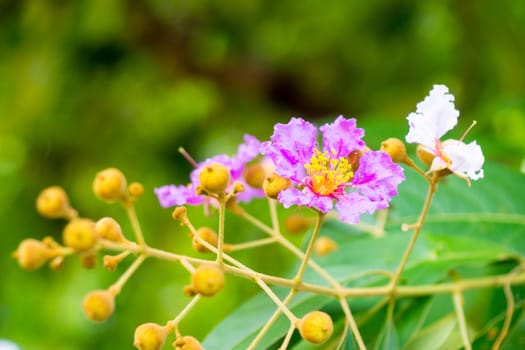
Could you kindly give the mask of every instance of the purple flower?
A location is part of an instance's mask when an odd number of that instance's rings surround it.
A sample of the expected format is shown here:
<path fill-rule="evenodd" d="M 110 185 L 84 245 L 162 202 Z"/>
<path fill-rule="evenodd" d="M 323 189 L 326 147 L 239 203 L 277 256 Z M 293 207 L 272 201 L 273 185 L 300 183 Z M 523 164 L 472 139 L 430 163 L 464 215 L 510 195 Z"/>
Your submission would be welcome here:
<path fill-rule="evenodd" d="M 162 207 L 168 207 L 187 204 L 192 205 L 208 204 L 212 203 L 211 198 L 201 195 L 196 195 L 196 188 L 200 185 L 199 174 L 203 167 L 209 164 L 215 163 L 219 163 L 230 169 L 231 180 L 229 190 L 235 181 L 240 182 L 244 185 L 244 190 L 235 197 L 240 201 L 247 202 L 256 197 L 264 197 L 263 191 L 249 186 L 243 178 L 243 174 L 246 164 L 251 161 L 259 155 L 260 142 L 254 136 L 248 135 L 244 135 L 244 143 L 239 146 L 237 153 L 233 158 L 226 155 L 217 155 L 202 162 L 191 172 L 190 177 L 191 183 L 187 185 L 168 185 L 157 188 L 155 188 L 155 192 Z"/>
<path fill-rule="evenodd" d="M 365 151 L 366 145 L 361 139 L 364 135 L 364 130 L 356 127 L 356 120 L 340 116 L 331 124 L 326 124 L 320 127 L 323 149 L 320 149 L 317 140 L 318 134 L 316 126 L 300 118 L 292 118 L 288 124 L 276 124 L 270 140 L 261 145 L 261 153 L 267 156 L 275 163 L 275 173 L 290 180 L 296 186 L 282 191 L 277 198 L 286 208 L 292 205 L 302 205 L 315 208 L 322 212 L 327 212 L 333 209 L 334 204 L 342 221 L 349 223 L 357 223 L 361 214 L 365 212 L 373 213 L 377 209 L 386 208 L 392 196 L 397 195 L 397 185 L 404 180 L 403 169 L 392 161 L 386 153 L 378 151 Z M 355 150 L 363 152 L 357 170 L 350 159 Z"/>

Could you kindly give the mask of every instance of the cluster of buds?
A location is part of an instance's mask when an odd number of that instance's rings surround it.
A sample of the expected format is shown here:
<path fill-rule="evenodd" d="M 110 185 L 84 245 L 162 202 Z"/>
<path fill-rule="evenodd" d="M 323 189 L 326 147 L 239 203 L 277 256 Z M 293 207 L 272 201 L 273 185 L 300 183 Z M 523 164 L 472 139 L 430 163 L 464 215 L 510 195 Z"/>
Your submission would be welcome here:
<path fill-rule="evenodd" d="M 62 233 L 62 245 L 48 236 L 42 240 L 30 239 L 23 240 L 13 255 L 21 267 L 28 270 L 36 270 L 48 262 L 52 268 L 57 269 L 62 266 L 65 257 L 69 255 L 79 255 L 83 267 L 94 268 L 98 252 L 107 249 L 116 249 L 122 251 L 115 255 L 107 255 L 103 256 L 104 268 L 113 271 L 127 256 L 140 253 L 141 257 L 135 260 L 135 269 L 146 256 L 143 251 L 147 247 L 137 238 L 138 243 L 128 240 L 125 236 L 120 225 L 114 218 L 106 217 L 96 220 L 80 217 L 77 210 L 72 207 L 66 192 L 62 187 L 53 186 L 43 190 L 38 196 L 36 202 L 37 211 L 46 218 L 66 220 Z M 96 174 L 92 187 L 95 195 L 100 199 L 109 203 L 117 202 L 122 204 L 129 214 L 134 215 L 133 204 L 144 190 L 140 183 L 135 182 L 128 185 L 125 175 L 117 168 L 108 168 Z M 169 323 L 165 326 L 160 326 L 153 323 L 146 323 L 136 328 L 134 344 L 140 350 L 161 349 L 169 333 L 175 330 L 176 339 L 173 343 L 173 348 L 181 350 L 194 350 L 203 349 L 198 340 L 190 336 L 180 336 L 177 327 Z M 115 311 L 116 296 L 120 293 L 122 286 L 135 270 L 127 270 L 118 281 L 106 289 L 99 289 L 87 293 L 82 302 L 82 309 L 87 318 L 93 321 L 100 322 L 108 320 Z M 191 284 L 187 288 L 187 294 L 209 296 L 216 294 L 224 285 L 224 273 L 214 265 L 201 265 L 192 274 Z M 213 195 L 224 193 L 229 176 L 224 179 L 224 169 L 220 166 L 212 166 L 204 169 L 201 179 L 204 191 Z M 217 235 L 211 228 L 201 227 L 195 236 L 193 242 L 195 249 L 200 252 L 210 252 L 200 243 L 205 242 L 217 248 Z M 185 216 L 185 210 L 181 209 L 181 217 Z"/>
<path fill-rule="evenodd" d="M 483 154 L 475 142 L 465 145 L 462 139 L 442 142 L 438 139 L 456 124 L 457 114 L 452 104 L 453 99 L 444 86 L 435 86 L 428 98 L 418 105 L 417 112 L 408 116 L 410 130 L 405 141 L 418 144 L 417 155 L 428 170 L 421 170 L 408 156 L 404 142 L 396 138 L 384 140 L 379 151 L 369 149 L 362 139 L 365 131 L 357 127 L 356 120 L 340 116 L 332 123 L 318 127 L 300 118 L 292 118 L 288 124 L 277 124 L 269 141 L 262 143 L 248 134 L 235 157 L 217 156 L 199 164 L 191 160 L 196 167 L 191 176 L 191 184 L 182 186 L 169 185 L 155 190 L 162 207 L 177 206 L 171 216 L 187 228 L 195 252 L 215 254 L 216 260 L 205 260 L 151 248 L 146 244 L 133 205 L 145 190 L 139 182 L 128 185 L 125 175 L 117 168 L 109 168 L 97 173 L 92 188 L 98 198 L 109 203 L 119 202 L 125 208 L 130 219 L 135 241 L 126 239 L 118 222 L 109 216 L 96 220 L 81 217 L 70 204 L 66 192 L 58 186 L 49 187 L 39 194 L 36 205 L 38 212 L 47 218 L 68 220 L 62 232 L 62 245 L 49 238 L 23 240 L 13 255 L 24 269 L 34 270 L 49 262 L 52 268 L 59 268 L 67 255 L 78 255 L 84 267 L 93 269 L 99 250 L 117 250 L 119 254 L 103 256 L 104 267 L 113 272 L 127 256 L 134 255 L 136 259 L 110 288 L 92 291 L 85 296 L 82 304 L 85 315 L 93 321 L 104 322 L 115 312 L 115 300 L 125 283 L 146 258 L 152 257 L 179 262 L 191 275 L 191 283 L 184 288 L 184 293 L 193 299 L 177 317 L 163 325 L 149 322 L 136 327 L 133 345 L 140 350 L 161 350 L 171 333 L 175 334 L 172 347 L 179 350 L 196 350 L 204 348 L 195 337 L 180 335 L 178 323 L 201 297 L 213 297 L 225 287 L 225 271 L 257 282 L 291 321 L 290 331 L 285 338 L 284 348 L 296 330 L 305 341 L 315 344 L 324 344 L 334 332 L 332 317 L 323 311 L 311 311 L 299 319 L 287 308 L 288 301 L 282 302 L 266 284 L 281 282 L 285 280 L 255 272 L 229 254 L 237 249 L 248 249 L 265 244 L 280 243 L 303 261 L 292 283 L 290 298 L 304 286 L 302 278 L 312 253 L 323 256 L 335 251 L 339 246 L 332 238 L 318 235 L 324 216 L 335 208 L 342 222 L 357 224 L 361 214 L 387 208 L 391 198 L 397 194 L 397 187 L 405 178 L 403 170 L 397 163 L 402 163 L 417 170 L 434 186 L 440 178 L 449 174 L 455 174 L 469 181 L 482 177 Z M 272 237 L 233 245 L 225 243 L 225 210 L 244 217 Z M 295 205 L 310 208 L 317 215 L 315 221 L 296 213 L 289 216 L 285 224 L 286 230 L 294 235 L 314 226 L 306 252 L 300 251 L 281 234 L 275 205 L 278 201 L 286 208 Z M 205 225 L 196 230 L 187 216 L 186 204 L 218 208 L 219 222 L 217 231 Z M 269 198 L 272 227 L 244 212 L 237 203 L 263 197 Z M 343 287 L 324 271 L 317 271 L 339 292 Z M 339 296 L 349 324 L 351 318 L 347 299 Z M 272 320 L 260 332 L 271 327 Z M 443 108 L 433 108 L 436 103 Z M 254 161 L 260 154 L 263 158 Z"/>

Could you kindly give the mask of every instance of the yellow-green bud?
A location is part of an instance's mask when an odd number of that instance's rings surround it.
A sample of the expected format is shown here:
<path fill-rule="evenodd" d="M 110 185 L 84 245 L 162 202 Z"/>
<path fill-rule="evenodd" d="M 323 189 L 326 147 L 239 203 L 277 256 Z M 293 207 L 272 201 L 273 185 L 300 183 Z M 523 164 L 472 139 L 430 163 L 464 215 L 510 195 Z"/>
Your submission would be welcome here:
<path fill-rule="evenodd" d="M 125 251 L 117 255 L 111 256 L 113 255 L 105 255 L 103 258 L 103 262 L 104 268 L 108 269 L 110 271 L 114 271 L 118 265 L 123 259 L 129 255 L 129 251 Z"/>
<path fill-rule="evenodd" d="M 321 311 L 312 311 L 304 316 L 299 322 L 298 328 L 302 338 L 309 342 L 316 344 L 320 344 L 325 342 L 331 335 L 333 331 L 333 323 L 331 317 L 327 314 Z"/>
<path fill-rule="evenodd" d="M 54 270 L 58 270 L 61 269 L 63 264 L 64 258 L 63 256 L 55 256 L 50 262 L 50 268 Z"/>
<path fill-rule="evenodd" d="M 436 156 L 432 153 L 426 150 L 424 146 L 420 145 L 418 145 L 416 151 L 417 156 L 429 169 L 435 157 Z"/>
<path fill-rule="evenodd" d="M 182 206 L 178 206 L 180 207 L 176 207 L 172 213 L 172 218 L 175 220 L 179 220 L 181 221 L 181 225 L 185 225 L 188 222 L 187 211 L 186 207 Z"/>
<path fill-rule="evenodd" d="M 74 219 L 67 224 L 63 231 L 63 241 L 65 245 L 74 249 L 77 251 L 85 251 L 91 249 L 95 245 L 97 241 L 97 237 L 95 229 L 95 224 L 92 220 L 88 219 Z"/>
<path fill-rule="evenodd" d="M 223 288 L 225 283 L 224 272 L 215 265 L 200 265 L 194 272 L 192 275 L 191 286 L 192 291 L 197 294 L 200 294 L 204 296 L 212 296 L 219 292 Z"/>
<path fill-rule="evenodd" d="M 255 188 L 262 189 L 263 184 L 266 177 L 266 170 L 264 166 L 260 163 L 252 165 L 246 167 L 244 173 L 244 177 L 248 185 Z"/>
<path fill-rule="evenodd" d="M 292 214 L 286 218 L 285 223 L 285 230 L 290 233 L 293 234 L 298 234 L 303 232 L 308 228 L 312 226 L 312 220 L 307 218 L 300 214 Z"/>
<path fill-rule="evenodd" d="M 197 241 L 197 237 L 205 241 L 211 245 L 215 247 L 217 247 L 218 243 L 218 240 L 217 235 L 214 230 L 208 227 L 202 227 L 197 230 L 197 233 L 192 242 L 193 246 L 194 249 L 199 252 L 206 253 L 210 251 L 207 248 Z"/>
<path fill-rule="evenodd" d="M 184 336 L 180 338 L 179 338 L 172 343 L 173 347 L 177 350 L 205 350 L 197 339 L 191 336 Z"/>
<path fill-rule="evenodd" d="M 134 197 L 138 197 L 142 195 L 144 192 L 144 187 L 141 183 L 137 182 L 132 182 L 128 187 L 128 191 L 130 195 Z"/>
<path fill-rule="evenodd" d="M 96 222 L 95 227 L 95 232 L 100 238 L 119 243 L 127 242 L 126 238 L 124 237 L 120 226 L 116 220 L 110 217 L 104 217 Z"/>
<path fill-rule="evenodd" d="M 140 350 L 157 350 L 161 349 L 165 342 L 167 337 L 168 329 L 157 324 L 153 323 L 145 323 L 136 328 L 134 336 L 134 346 Z"/>
<path fill-rule="evenodd" d="M 233 184 L 233 193 L 236 194 L 240 193 L 245 191 L 245 186 L 242 182 L 238 181 L 235 181 Z"/>
<path fill-rule="evenodd" d="M 266 178 L 263 183 L 263 189 L 266 196 L 273 199 L 277 199 L 278 195 L 281 191 L 290 187 L 291 185 L 291 181 L 280 176 L 275 173 L 274 173 Z"/>
<path fill-rule="evenodd" d="M 206 192 L 214 194 L 219 194 L 224 193 L 230 181 L 230 170 L 225 166 L 219 163 L 213 163 L 204 166 L 199 174 L 199 180 L 201 186 Z"/>
<path fill-rule="evenodd" d="M 97 173 L 95 179 L 93 183 L 93 190 L 96 196 L 105 201 L 112 202 L 119 200 L 124 200 L 127 196 L 127 184 L 126 179 L 123 173 L 119 170 L 115 168 L 108 168 Z"/>
<path fill-rule="evenodd" d="M 324 256 L 334 251 L 338 248 L 338 246 L 336 242 L 330 238 L 325 236 L 320 236 L 316 241 L 314 245 L 314 249 L 315 253 L 319 256 Z"/>
<path fill-rule="evenodd" d="M 389 138 L 381 143 L 381 150 L 389 155 L 394 162 L 399 163 L 404 162 L 407 156 L 405 144 L 398 138 Z"/>
<path fill-rule="evenodd" d="M 83 302 L 83 308 L 84 312 L 88 318 L 94 321 L 101 322 L 106 320 L 113 314 L 115 307 L 115 298 L 113 294 L 106 290 L 97 290 L 91 292 L 84 297 Z"/>
<path fill-rule="evenodd" d="M 51 186 L 41 191 L 37 198 L 36 203 L 36 207 L 39 214 L 45 217 L 50 218 L 64 218 L 68 219 L 72 218 L 76 215 L 76 211 L 71 208 L 68 197 L 64 189 L 58 186 Z"/>
<path fill-rule="evenodd" d="M 94 269 L 92 268 L 96 267 L 97 257 L 96 253 L 92 251 L 88 251 L 88 253 L 84 254 L 81 255 L 81 262 L 82 266 L 88 269 Z"/>
<path fill-rule="evenodd" d="M 55 255 L 50 248 L 40 241 L 33 239 L 24 239 L 19 245 L 17 250 L 13 254 L 13 256 L 18 262 L 21 267 L 27 270 L 35 270 L 39 268 Z"/>

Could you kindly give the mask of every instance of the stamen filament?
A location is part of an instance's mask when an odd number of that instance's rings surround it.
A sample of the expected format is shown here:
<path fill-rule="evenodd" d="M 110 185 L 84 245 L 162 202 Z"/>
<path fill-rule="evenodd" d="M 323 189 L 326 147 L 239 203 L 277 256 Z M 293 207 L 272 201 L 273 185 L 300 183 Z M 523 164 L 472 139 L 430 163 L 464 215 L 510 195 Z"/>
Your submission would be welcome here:
<path fill-rule="evenodd" d="M 471 130 L 477 123 L 476 119 L 475 121 L 474 119 L 471 124 L 463 134 L 460 138 L 460 139 L 458 140 L 462 142 L 467 135 Z"/>

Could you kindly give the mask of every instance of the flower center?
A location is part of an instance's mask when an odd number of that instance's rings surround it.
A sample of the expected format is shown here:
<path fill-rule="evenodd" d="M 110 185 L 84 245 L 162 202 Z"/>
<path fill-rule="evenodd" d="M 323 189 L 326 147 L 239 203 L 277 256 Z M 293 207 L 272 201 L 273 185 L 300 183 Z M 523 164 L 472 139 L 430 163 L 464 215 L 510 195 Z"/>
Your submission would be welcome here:
<path fill-rule="evenodd" d="M 353 175 L 352 167 L 348 160 L 344 157 L 335 158 L 336 152 L 333 150 L 331 155 L 327 150 L 321 153 L 318 149 L 314 149 L 314 153 L 310 160 L 309 164 L 304 165 L 310 180 L 309 186 L 315 193 L 325 196 L 330 195 L 337 191 L 352 179 L 354 174 Z"/>
<path fill-rule="evenodd" d="M 444 151 L 444 148 L 442 142 L 439 140 L 437 138 L 435 142 L 437 154 L 435 155 L 437 156 L 443 160 L 447 165 L 447 166 L 449 169 L 452 163 L 451 159 L 448 157 Z"/>

